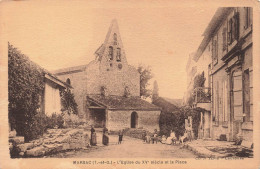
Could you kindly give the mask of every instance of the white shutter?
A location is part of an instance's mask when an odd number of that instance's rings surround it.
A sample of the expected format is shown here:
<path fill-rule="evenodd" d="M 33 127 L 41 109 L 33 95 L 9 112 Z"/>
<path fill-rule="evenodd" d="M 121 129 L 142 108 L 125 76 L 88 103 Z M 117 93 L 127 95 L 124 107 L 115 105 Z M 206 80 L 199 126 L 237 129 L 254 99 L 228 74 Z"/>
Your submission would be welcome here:
<path fill-rule="evenodd" d="M 242 87 L 242 72 L 240 71 L 236 71 L 238 72 L 234 72 L 233 77 L 233 104 L 234 116 L 234 120 L 243 121 L 243 104 Z"/>

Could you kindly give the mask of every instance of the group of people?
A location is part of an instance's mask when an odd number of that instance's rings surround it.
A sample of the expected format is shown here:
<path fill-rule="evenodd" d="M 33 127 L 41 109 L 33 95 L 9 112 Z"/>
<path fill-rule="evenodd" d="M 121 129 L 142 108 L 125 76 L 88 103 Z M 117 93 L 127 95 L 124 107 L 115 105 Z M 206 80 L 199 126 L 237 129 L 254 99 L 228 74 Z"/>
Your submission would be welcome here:
<path fill-rule="evenodd" d="M 177 138 L 174 131 L 171 130 L 170 132 L 170 136 L 168 137 L 167 138 L 164 134 L 162 137 L 159 137 L 157 129 L 156 128 L 152 134 L 150 134 L 147 132 L 146 131 L 143 135 L 143 141 L 147 143 L 153 142 L 152 143 L 152 144 L 156 143 L 156 145 L 158 141 L 162 143 L 162 144 L 166 144 L 170 145 L 178 143 L 177 142 Z M 182 143 L 188 140 L 191 141 L 192 137 L 191 131 L 185 130 L 183 136 L 179 137 L 179 142 Z M 102 144 L 104 145 L 108 145 L 109 143 L 109 139 L 108 130 L 105 126 L 103 129 Z M 92 146 L 96 146 L 97 142 L 97 138 L 95 130 L 93 126 L 91 126 L 91 136 L 90 143 Z M 119 130 L 118 135 L 118 144 L 121 144 L 123 139 L 123 131 L 121 130 Z"/>
<path fill-rule="evenodd" d="M 103 129 L 102 144 L 104 145 L 108 145 L 109 143 L 109 139 L 108 130 L 105 126 Z M 95 130 L 93 126 L 91 126 L 91 136 L 90 143 L 92 146 L 96 146 L 97 142 L 97 138 Z M 118 137 L 118 144 L 121 144 L 123 139 L 123 131 L 119 130 Z"/>
<path fill-rule="evenodd" d="M 164 144 L 172 145 L 176 144 L 178 139 L 177 138 L 174 131 L 171 130 L 170 133 L 169 137 L 167 137 L 164 135 L 161 137 L 158 136 L 158 130 L 157 132 L 156 128 L 152 134 L 148 134 L 148 132 L 145 132 L 143 136 L 143 141 L 147 143 L 153 142 L 152 143 L 152 144 L 156 143 L 156 145 L 159 140 L 162 144 Z M 192 136 L 191 131 L 189 131 L 185 130 L 184 134 L 182 134 L 184 135 L 179 137 L 179 142 L 182 143 L 188 140 L 190 141 L 192 140 Z"/>
<path fill-rule="evenodd" d="M 92 146 L 96 146 L 97 142 L 97 138 L 95 130 L 93 126 L 91 126 L 91 136 L 90 143 Z M 104 145 L 108 145 L 109 143 L 108 129 L 105 127 L 104 126 L 103 131 L 102 144 Z"/>
<path fill-rule="evenodd" d="M 158 132 L 156 128 L 152 134 L 147 133 L 149 132 L 144 132 L 142 138 L 143 136 L 143 141 L 147 143 L 153 142 L 152 143 L 152 144 L 156 143 L 156 145 L 159 140 L 158 139 Z"/>

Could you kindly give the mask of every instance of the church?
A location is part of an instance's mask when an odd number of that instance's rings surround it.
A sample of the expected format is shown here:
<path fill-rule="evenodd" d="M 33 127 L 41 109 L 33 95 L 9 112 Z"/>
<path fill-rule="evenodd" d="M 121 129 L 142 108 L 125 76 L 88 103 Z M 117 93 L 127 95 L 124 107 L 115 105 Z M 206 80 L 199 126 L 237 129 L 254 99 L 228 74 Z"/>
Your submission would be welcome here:
<path fill-rule="evenodd" d="M 73 87 L 72 93 L 73 91 L 78 107 L 79 117 L 86 119 L 87 122 L 95 127 L 101 127 L 106 126 L 111 131 L 115 131 L 127 128 L 141 128 L 152 132 L 155 129 L 159 130 L 159 117 L 161 112 L 160 108 L 140 98 L 140 74 L 133 66 L 128 65 L 126 56 L 120 35 L 118 25 L 116 20 L 113 20 L 103 43 L 94 53 L 95 59 L 88 64 L 79 66 L 66 68 L 54 71 L 53 73 L 60 79 L 66 82 Z"/>

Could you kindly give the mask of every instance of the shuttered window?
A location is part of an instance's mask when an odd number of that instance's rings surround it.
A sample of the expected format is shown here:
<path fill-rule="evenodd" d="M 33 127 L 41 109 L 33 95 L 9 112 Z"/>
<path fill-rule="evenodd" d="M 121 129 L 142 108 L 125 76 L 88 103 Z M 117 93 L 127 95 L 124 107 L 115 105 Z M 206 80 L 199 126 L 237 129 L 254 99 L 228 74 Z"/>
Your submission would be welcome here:
<path fill-rule="evenodd" d="M 250 7 L 244 7 L 245 11 L 245 23 L 244 28 L 246 29 L 251 26 L 252 22 L 252 8 Z"/>
<path fill-rule="evenodd" d="M 227 48 L 227 29 L 225 28 L 223 28 L 222 36 L 223 42 L 222 50 L 225 51 Z"/>
<path fill-rule="evenodd" d="M 218 62 L 218 36 L 215 36 L 212 41 L 212 53 L 213 65 L 217 64 Z"/>
<path fill-rule="evenodd" d="M 238 39 L 239 35 L 239 13 L 237 13 L 239 12 L 235 13 L 233 17 L 228 20 L 228 44 L 231 45 L 234 41 Z"/>

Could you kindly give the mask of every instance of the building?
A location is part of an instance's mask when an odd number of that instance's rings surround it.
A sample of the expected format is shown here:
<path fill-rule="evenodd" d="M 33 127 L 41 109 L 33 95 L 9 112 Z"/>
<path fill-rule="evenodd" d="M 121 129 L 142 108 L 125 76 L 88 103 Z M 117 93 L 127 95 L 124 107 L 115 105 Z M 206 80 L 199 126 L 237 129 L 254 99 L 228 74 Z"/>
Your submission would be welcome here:
<path fill-rule="evenodd" d="M 73 90 L 79 111 L 79 116 L 86 119 L 90 124 L 94 124 L 95 127 L 103 127 L 104 125 L 110 130 L 116 130 L 126 128 L 142 128 L 153 131 L 155 129 L 159 129 L 159 122 L 160 108 L 141 99 L 140 96 L 140 74 L 133 66 L 128 65 L 126 56 L 116 20 L 113 20 L 107 34 L 104 43 L 95 51 L 95 59 L 88 64 L 80 66 L 67 68 L 55 71 L 55 75 L 72 85 L 74 89 Z"/>
<path fill-rule="evenodd" d="M 208 138 L 217 139 L 223 138 L 232 141 L 242 138 L 244 144 L 252 145 L 253 139 L 253 78 L 252 47 L 252 8 L 248 7 L 230 7 L 226 8 L 219 8 L 216 12 L 203 34 L 204 38 L 195 54 L 195 58 L 199 59 L 204 58 L 210 59 L 210 62 L 206 61 L 202 68 L 204 72 L 208 72 L 206 85 L 207 83 L 210 88 L 210 93 L 211 97 L 210 102 L 209 124 L 207 124 L 209 128 L 209 133 Z M 195 103 L 196 107 L 206 106 L 204 105 L 199 105 Z"/>
<path fill-rule="evenodd" d="M 72 87 L 66 83 L 62 81 L 52 74 L 35 63 L 31 61 L 28 57 L 21 53 L 18 49 L 13 47 L 12 45 L 8 44 L 8 83 L 9 119 L 9 129 L 15 129 L 20 132 L 21 127 L 29 123 L 22 120 L 29 118 L 33 117 L 28 115 L 36 115 L 31 113 L 35 113 L 34 110 L 40 113 L 50 116 L 54 113 L 61 114 L 62 105 L 60 92 L 65 89 Z M 18 134 L 24 134 L 23 132 Z M 27 103 L 30 102 L 30 104 Z"/>

